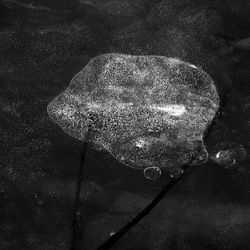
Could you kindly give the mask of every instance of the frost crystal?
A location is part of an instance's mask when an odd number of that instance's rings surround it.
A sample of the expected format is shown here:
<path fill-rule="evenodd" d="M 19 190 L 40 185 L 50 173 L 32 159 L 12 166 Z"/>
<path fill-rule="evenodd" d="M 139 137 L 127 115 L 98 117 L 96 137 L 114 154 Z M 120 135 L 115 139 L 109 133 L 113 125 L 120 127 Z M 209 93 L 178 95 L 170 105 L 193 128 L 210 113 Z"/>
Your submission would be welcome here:
<path fill-rule="evenodd" d="M 138 56 L 118 54 L 104 54 L 94 58 L 77 74 L 73 78 L 68 88 L 48 105 L 48 114 L 66 133 L 80 140 L 85 140 L 87 131 L 92 143 L 99 149 L 107 150 L 119 161 L 129 167 L 143 169 L 150 167 L 156 167 L 162 170 L 176 171 L 184 164 L 198 164 L 202 161 L 207 161 L 202 156 L 207 155 L 203 142 L 203 133 L 211 122 L 219 106 L 219 98 L 212 80 L 207 73 L 200 68 L 181 60 L 162 56 Z M 195 160 L 191 161 L 194 156 Z"/>

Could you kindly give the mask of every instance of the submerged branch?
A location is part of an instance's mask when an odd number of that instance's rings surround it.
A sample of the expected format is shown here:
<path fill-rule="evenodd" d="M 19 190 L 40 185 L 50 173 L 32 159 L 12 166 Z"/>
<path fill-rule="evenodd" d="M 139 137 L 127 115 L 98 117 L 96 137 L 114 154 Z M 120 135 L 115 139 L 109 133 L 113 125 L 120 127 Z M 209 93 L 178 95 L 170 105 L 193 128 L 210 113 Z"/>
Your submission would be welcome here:
<path fill-rule="evenodd" d="M 151 203 L 144 208 L 135 218 L 114 234 L 105 242 L 97 249 L 100 250 L 106 250 L 110 248 L 125 234 L 133 227 L 138 224 L 140 220 L 144 218 L 145 216 L 151 212 L 151 211 L 167 193 L 183 176 L 184 175 L 184 171 L 186 168 L 185 166 L 182 173 L 179 176 L 172 178 L 170 182 L 162 188 L 161 192 L 153 199 Z"/>
<path fill-rule="evenodd" d="M 80 199 L 81 185 L 82 181 L 84 164 L 86 159 L 86 154 L 88 146 L 88 142 L 87 137 L 83 145 L 83 149 L 81 155 L 81 160 L 79 169 L 78 180 L 76 187 L 75 196 L 75 198 L 72 222 L 72 232 L 71 241 L 70 250 L 75 250 L 76 248 L 76 242 L 81 232 L 81 228 L 79 228 L 80 218 Z"/>

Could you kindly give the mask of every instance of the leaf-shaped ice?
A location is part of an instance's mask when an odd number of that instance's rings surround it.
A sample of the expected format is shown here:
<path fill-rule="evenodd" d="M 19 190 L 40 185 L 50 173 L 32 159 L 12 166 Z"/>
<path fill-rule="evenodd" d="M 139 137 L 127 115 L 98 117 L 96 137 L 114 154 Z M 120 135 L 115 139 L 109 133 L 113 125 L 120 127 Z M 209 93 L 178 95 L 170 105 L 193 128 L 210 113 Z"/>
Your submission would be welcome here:
<path fill-rule="evenodd" d="M 104 54 L 94 58 L 77 74 L 73 78 L 68 88 L 48 105 L 48 114 L 66 133 L 80 140 L 85 140 L 86 133 L 90 133 L 90 140 L 100 149 L 107 150 L 118 160 L 129 167 L 143 169 L 150 167 L 155 167 L 165 170 L 175 171 L 185 164 L 196 164 L 207 159 L 207 153 L 203 143 L 203 133 L 211 122 L 219 106 L 219 98 L 213 82 L 209 75 L 200 68 L 181 60 L 162 56 L 138 56 L 118 54 Z"/>

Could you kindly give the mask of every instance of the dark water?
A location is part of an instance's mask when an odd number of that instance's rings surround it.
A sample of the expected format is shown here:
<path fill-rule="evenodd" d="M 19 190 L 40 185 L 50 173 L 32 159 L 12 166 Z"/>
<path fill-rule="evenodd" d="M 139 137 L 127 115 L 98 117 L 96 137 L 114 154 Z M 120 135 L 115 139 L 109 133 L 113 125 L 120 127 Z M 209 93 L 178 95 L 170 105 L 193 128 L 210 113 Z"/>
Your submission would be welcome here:
<path fill-rule="evenodd" d="M 250 51 L 250 42 L 245 45 L 234 42 L 250 37 L 249 24 L 250 6 L 248 0 L 234 1 L 206 1 L 184 0 L 173 1 L 125 0 L 82 1 L 56 0 L 1 0 L 0 5 L 0 203 L 0 249 L 70 249 L 72 242 L 72 218 L 83 143 L 70 137 L 48 118 L 46 107 L 50 101 L 67 87 L 73 75 L 83 68 L 93 56 L 111 52 L 142 55 L 154 54 L 180 58 L 200 66 L 210 74 L 214 80 L 221 100 L 220 112 L 205 137 L 205 143 L 212 159 L 202 166 L 189 168 L 181 181 L 168 194 L 150 214 L 120 240 L 115 244 L 115 249 L 249 249 L 250 219 L 250 172 L 248 155 L 250 148 Z M 97 151 L 89 144 L 86 154 L 83 172 L 80 206 L 77 224 L 79 231 L 74 249 L 96 249 L 113 232 L 118 230 L 147 205 L 169 180 L 168 174 L 164 174 L 157 181 L 148 181 L 141 172 L 123 166 L 107 153 Z M 221 150 L 232 150 L 235 163 L 231 166 L 227 161 L 224 165 L 216 163 L 213 157 Z"/>

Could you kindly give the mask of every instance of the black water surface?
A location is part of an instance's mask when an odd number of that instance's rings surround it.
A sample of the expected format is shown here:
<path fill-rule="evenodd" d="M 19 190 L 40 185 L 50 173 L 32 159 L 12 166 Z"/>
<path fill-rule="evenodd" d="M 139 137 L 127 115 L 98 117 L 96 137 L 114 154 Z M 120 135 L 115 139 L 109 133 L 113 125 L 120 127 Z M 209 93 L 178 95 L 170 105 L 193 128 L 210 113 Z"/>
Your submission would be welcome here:
<path fill-rule="evenodd" d="M 206 136 L 205 143 L 210 154 L 214 155 L 220 150 L 243 148 L 250 154 L 250 44 L 243 46 L 234 42 L 250 37 L 249 23 L 250 6 L 247 0 L 227 1 L 168 0 L 162 1 L 118 0 L 59 0 L 1 0 L 0 5 L 0 203 L 0 250 L 43 249 L 70 249 L 72 241 L 72 218 L 75 201 L 75 192 L 78 179 L 83 143 L 70 137 L 49 119 L 46 110 L 48 103 L 67 87 L 72 77 L 87 64 L 91 58 L 102 53 L 117 52 L 129 54 L 154 54 L 177 57 L 203 67 L 213 78 L 221 99 L 220 112 Z M 250 161 L 247 155 L 230 168 L 217 164 L 212 160 L 201 166 L 188 169 L 183 178 L 147 217 L 122 238 L 113 248 L 118 249 L 249 249 L 250 219 Z M 155 181 L 148 181 L 141 172 L 125 167 L 107 153 L 98 151 L 89 144 L 83 168 L 78 218 L 78 233 L 74 249 L 95 249 L 145 207 L 169 180 L 167 172 Z"/>

